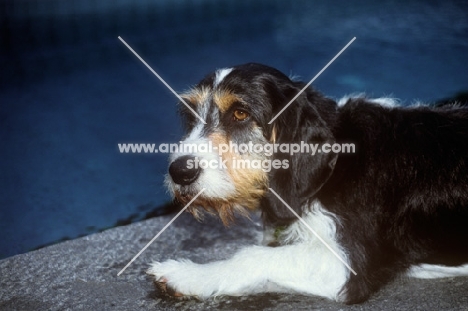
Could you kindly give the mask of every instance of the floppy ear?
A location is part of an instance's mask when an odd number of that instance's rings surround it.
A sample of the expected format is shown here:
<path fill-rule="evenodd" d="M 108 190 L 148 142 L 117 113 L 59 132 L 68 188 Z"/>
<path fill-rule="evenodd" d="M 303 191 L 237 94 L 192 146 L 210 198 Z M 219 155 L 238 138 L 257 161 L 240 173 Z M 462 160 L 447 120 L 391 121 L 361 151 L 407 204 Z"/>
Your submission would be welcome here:
<path fill-rule="evenodd" d="M 317 151 L 313 156 L 310 144 L 318 145 L 320 149 L 324 143 L 334 144 L 335 140 L 330 127 L 336 113 L 336 103 L 309 89 L 297 98 L 275 121 L 273 129 L 276 144 L 297 144 L 304 146 L 308 143 L 309 151 L 292 154 L 277 152 L 273 155 L 273 159 L 278 159 L 289 164 L 289 168 L 272 169 L 269 178 L 269 186 L 297 213 L 301 216 L 303 206 L 311 200 L 328 180 L 333 172 L 338 155 L 332 152 L 326 153 Z M 262 201 L 262 207 L 266 214 L 266 220 L 276 224 L 285 224 L 296 219 L 293 213 L 278 198 L 275 194 L 269 191 Z"/>

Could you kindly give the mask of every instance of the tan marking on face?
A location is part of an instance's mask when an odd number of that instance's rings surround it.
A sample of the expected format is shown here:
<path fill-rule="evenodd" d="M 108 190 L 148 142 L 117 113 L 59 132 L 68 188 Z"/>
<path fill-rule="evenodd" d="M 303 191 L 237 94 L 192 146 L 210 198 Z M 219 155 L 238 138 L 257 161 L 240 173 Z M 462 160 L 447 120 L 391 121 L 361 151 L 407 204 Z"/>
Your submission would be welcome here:
<path fill-rule="evenodd" d="M 184 93 L 183 93 L 179 95 L 185 100 L 189 101 L 191 104 L 196 105 L 204 105 L 208 100 L 210 95 L 211 89 L 206 87 L 201 87 L 203 88 L 194 88 Z"/>
<path fill-rule="evenodd" d="M 234 103 L 243 101 L 239 98 L 239 97 L 228 91 L 224 90 L 220 90 L 215 92 L 213 98 L 215 103 L 218 107 L 221 112 L 223 113 L 227 111 Z"/>

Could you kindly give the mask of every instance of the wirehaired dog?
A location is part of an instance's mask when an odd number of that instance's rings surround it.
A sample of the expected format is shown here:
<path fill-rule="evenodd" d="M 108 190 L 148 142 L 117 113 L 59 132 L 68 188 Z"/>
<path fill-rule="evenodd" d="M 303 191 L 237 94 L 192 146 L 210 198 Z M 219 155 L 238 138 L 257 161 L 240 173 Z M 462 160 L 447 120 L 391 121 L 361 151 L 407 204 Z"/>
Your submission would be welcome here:
<path fill-rule="evenodd" d="M 349 97 L 336 102 L 309 87 L 270 124 L 270 120 L 304 87 L 304 83 L 293 81 L 277 70 L 263 65 L 251 63 L 217 71 L 209 75 L 182 97 L 205 122 L 200 121 L 189 109 L 182 106 L 182 115 L 188 132 L 182 142 L 196 145 L 209 144 L 214 148 L 209 152 L 178 152 L 171 155 L 167 184 L 170 191 L 179 202 L 187 203 L 201 191 L 205 189 L 190 206 L 190 211 L 199 218 L 203 209 L 218 215 L 225 224 L 231 223 L 234 213 L 246 214 L 259 208 L 262 212 L 269 245 L 247 247 L 227 260 L 200 265 L 187 260 L 172 260 L 153 263 L 148 271 L 162 287 L 175 296 L 195 296 L 202 298 L 223 295 L 245 295 L 264 292 L 295 292 L 326 297 L 349 304 L 361 302 L 398 275 L 428 278 L 468 275 L 468 109 L 459 104 L 433 107 L 419 105 L 400 107 L 393 99 L 381 98 Z M 247 151 L 233 148 L 218 150 L 231 143 L 238 145 L 295 144 L 316 144 L 322 146 L 351 142 L 355 147 L 354 153 L 327 152 L 323 148 L 313 155 L 306 153 Z M 234 164 L 239 159 L 261 163 L 276 161 L 277 166 L 269 171 L 263 166 L 236 168 Z M 193 164 L 201 159 L 217 165 L 201 167 Z M 289 207 L 304 221 L 299 220 Z"/>

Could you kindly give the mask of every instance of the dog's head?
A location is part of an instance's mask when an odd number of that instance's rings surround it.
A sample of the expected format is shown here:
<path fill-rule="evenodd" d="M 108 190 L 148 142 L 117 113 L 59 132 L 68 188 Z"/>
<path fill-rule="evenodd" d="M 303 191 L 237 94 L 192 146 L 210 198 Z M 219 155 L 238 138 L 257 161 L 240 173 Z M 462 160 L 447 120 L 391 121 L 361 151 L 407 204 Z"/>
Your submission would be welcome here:
<path fill-rule="evenodd" d="M 336 160 L 336 154 L 311 154 L 283 152 L 284 147 L 293 144 L 318 144 L 335 141 L 330 128 L 336 111 L 336 104 L 309 88 L 304 92 L 270 124 L 273 117 L 285 107 L 304 87 L 303 83 L 293 81 L 277 70 L 260 64 L 246 64 L 226 69 L 221 69 L 209 75 L 193 88 L 181 96 L 190 107 L 180 106 L 187 132 L 177 152 L 171 154 L 169 170 L 166 182 L 170 191 L 178 201 L 186 204 L 203 189 L 205 189 L 191 205 L 189 209 L 196 217 L 200 217 L 200 208 L 217 213 L 226 225 L 232 220 L 235 211 L 244 214 L 261 206 L 271 220 L 277 222 L 292 220 L 294 216 L 282 202 L 267 189 L 272 188 L 294 209 L 300 214 L 301 208 L 325 183 L 333 170 Z M 192 111 L 196 112 L 205 122 L 201 121 Z"/>

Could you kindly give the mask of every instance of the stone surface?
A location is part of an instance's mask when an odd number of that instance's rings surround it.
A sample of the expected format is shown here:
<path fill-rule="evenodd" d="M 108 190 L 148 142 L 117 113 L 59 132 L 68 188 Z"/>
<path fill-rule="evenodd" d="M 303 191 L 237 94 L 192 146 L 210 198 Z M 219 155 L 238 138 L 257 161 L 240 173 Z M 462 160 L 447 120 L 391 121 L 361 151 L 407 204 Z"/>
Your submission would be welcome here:
<path fill-rule="evenodd" d="M 150 261 L 180 258 L 188 258 L 196 262 L 206 262 L 225 258 L 230 256 L 243 246 L 259 242 L 260 226 L 254 221 L 240 219 L 232 228 L 224 228 L 217 219 L 207 216 L 203 223 L 199 223 L 186 213 L 180 216 L 154 243 L 119 276 L 116 274 L 173 218 L 174 214 L 155 218 L 55 245 L 32 252 L 16 256 L 0 261 L 0 310 L 195 310 L 416 310 L 468 310 L 468 278 L 451 278 L 436 280 L 418 280 L 402 278 L 387 286 L 365 303 L 359 305 L 347 306 L 320 298 L 300 295 L 270 294 L 245 297 L 223 297 L 204 301 L 161 298 L 145 271 Z"/>

